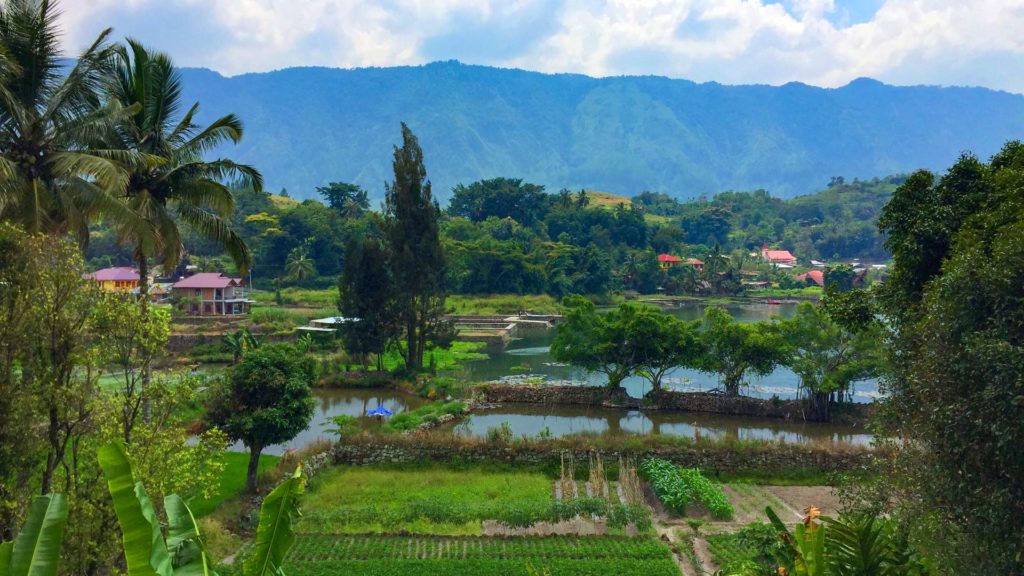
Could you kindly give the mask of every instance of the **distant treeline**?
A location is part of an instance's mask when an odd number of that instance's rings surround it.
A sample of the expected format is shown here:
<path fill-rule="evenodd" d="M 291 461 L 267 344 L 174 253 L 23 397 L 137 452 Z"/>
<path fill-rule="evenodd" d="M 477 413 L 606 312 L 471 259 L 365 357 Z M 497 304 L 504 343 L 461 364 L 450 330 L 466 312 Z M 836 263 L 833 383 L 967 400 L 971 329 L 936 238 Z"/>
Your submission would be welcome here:
<path fill-rule="evenodd" d="M 822 192 L 786 200 L 775 198 L 765 191 L 719 193 L 713 197 L 681 202 L 664 194 L 642 192 L 631 199 L 599 193 L 562 190 L 555 193 L 518 179 L 498 178 L 457 186 L 442 216 L 441 235 L 448 259 L 447 288 L 454 293 L 546 293 L 558 296 L 574 293 L 603 294 L 624 288 L 648 293 L 666 285 L 676 292 L 698 291 L 702 278 L 669 278 L 657 267 L 657 253 L 717 260 L 711 267 L 720 273 L 730 266 L 737 271 L 753 267 L 749 254 L 764 245 L 791 250 L 801 261 L 862 259 L 883 260 L 888 257 L 875 223 L 881 208 L 904 177 L 895 177 L 847 182 L 835 177 Z M 370 208 L 366 192 L 351 184 L 333 183 L 317 189 L 323 200 L 302 201 L 243 188 L 235 190 L 234 226 L 253 254 L 253 277 L 260 283 L 277 280 L 280 285 L 330 286 L 344 267 L 345 247 L 350 239 L 380 234 L 380 214 Z M 130 250 L 117 245 L 114 231 L 99 225 L 93 230 L 87 255 L 94 266 L 131 263 Z M 216 245 L 188 237 L 189 262 L 203 269 L 231 271 L 232 266 Z M 727 286 L 709 288 L 719 294 L 739 287 L 738 280 Z"/>

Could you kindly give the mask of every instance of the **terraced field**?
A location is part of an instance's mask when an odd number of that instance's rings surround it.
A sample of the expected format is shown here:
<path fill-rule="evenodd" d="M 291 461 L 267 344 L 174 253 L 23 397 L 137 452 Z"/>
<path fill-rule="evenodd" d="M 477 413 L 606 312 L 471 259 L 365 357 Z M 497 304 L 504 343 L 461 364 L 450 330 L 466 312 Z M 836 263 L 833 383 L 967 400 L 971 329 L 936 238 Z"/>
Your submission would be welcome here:
<path fill-rule="evenodd" d="M 580 537 L 530 537 L 498 538 L 407 536 L 339 536 L 319 534 L 302 534 L 288 555 L 284 571 L 290 576 L 408 576 L 416 575 L 455 576 L 528 576 L 530 568 L 542 573 L 546 569 L 557 576 L 678 576 L 679 570 L 666 544 L 652 538 Z"/>

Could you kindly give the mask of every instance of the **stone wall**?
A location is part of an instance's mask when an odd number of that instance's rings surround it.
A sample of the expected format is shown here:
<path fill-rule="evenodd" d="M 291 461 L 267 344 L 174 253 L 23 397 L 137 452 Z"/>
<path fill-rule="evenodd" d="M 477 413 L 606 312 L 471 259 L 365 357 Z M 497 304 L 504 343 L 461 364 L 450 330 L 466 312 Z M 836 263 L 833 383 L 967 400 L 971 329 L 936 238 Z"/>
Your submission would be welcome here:
<path fill-rule="evenodd" d="M 434 462 L 443 463 L 471 463 L 500 462 L 518 466 L 541 467 L 557 470 L 564 455 L 571 451 L 578 462 L 585 462 L 589 451 L 586 447 L 569 447 L 557 440 L 507 444 L 478 441 L 469 442 L 429 437 L 381 438 L 360 438 L 334 447 L 332 454 L 334 464 L 367 465 Z M 627 449 L 625 445 L 600 451 L 605 458 L 615 461 L 620 454 L 628 453 L 640 457 L 653 456 L 669 460 L 681 466 L 698 467 L 708 473 L 754 471 L 766 474 L 800 471 L 828 472 L 849 471 L 861 468 L 870 462 L 874 452 L 868 448 L 846 448 L 839 450 L 804 445 L 770 444 L 755 446 L 733 446 L 725 444 L 702 446 L 638 446 Z"/>
<path fill-rule="evenodd" d="M 526 403 L 626 407 L 639 407 L 640 399 L 630 398 L 624 389 L 590 386 L 560 385 L 512 385 L 491 383 L 481 385 L 476 388 L 481 400 L 488 403 Z"/>
<path fill-rule="evenodd" d="M 682 392 L 670 391 L 652 392 L 642 399 L 630 397 L 622 388 L 612 389 L 604 387 L 557 385 L 516 385 L 489 383 L 476 388 L 481 401 L 489 403 L 524 403 L 604 406 L 636 409 L 667 410 L 774 418 L 801 421 L 811 419 L 805 412 L 804 402 L 796 400 L 774 401 L 744 396 L 732 396 L 702 392 Z M 850 405 L 843 408 L 844 419 L 851 423 L 866 421 L 868 407 L 863 405 Z"/>
<path fill-rule="evenodd" d="M 214 334 L 171 334 L 168 340 L 167 349 L 176 352 L 181 352 L 186 351 L 198 345 L 222 342 L 223 336 L 231 332 L 226 332 L 222 335 Z M 293 333 L 281 334 L 267 334 L 253 333 L 254 336 L 264 343 L 287 342 L 292 343 L 297 340 L 297 335 Z"/>

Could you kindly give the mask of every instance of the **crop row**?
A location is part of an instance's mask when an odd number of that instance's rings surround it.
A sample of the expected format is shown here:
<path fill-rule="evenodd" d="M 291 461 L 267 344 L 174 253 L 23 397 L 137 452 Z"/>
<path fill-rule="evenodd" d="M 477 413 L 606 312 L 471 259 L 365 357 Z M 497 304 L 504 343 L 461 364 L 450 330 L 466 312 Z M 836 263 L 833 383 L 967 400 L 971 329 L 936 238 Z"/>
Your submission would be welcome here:
<path fill-rule="evenodd" d="M 654 560 L 569 560 L 557 559 L 541 562 L 510 562 L 506 560 L 473 560 L 467 561 L 421 560 L 349 561 L 291 562 L 285 564 L 284 571 L 289 576 L 512 576 L 529 576 L 531 567 L 541 574 L 545 568 L 550 574 L 561 576 L 678 576 L 679 570 L 674 561 L 668 558 Z"/>
<path fill-rule="evenodd" d="M 668 548 L 660 541 L 648 538 L 585 537 L 452 538 L 436 537 L 370 536 L 341 537 L 323 534 L 301 534 L 288 554 L 288 562 L 368 561 L 387 560 L 438 560 L 459 561 L 484 560 L 521 561 L 537 563 L 555 559 L 570 560 L 657 560 L 668 557 Z"/>
<path fill-rule="evenodd" d="M 730 520 L 735 514 L 720 485 L 714 483 L 702 475 L 698 468 L 679 468 L 667 460 L 652 458 L 642 461 L 640 470 L 649 481 L 655 493 L 669 511 L 679 514 L 684 514 L 687 506 L 691 500 L 699 501 L 707 507 L 715 519 Z"/>
<path fill-rule="evenodd" d="M 303 519 L 304 529 L 313 532 L 332 532 L 335 526 L 356 526 L 368 524 L 379 525 L 386 531 L 396 531 L 406 523 L 422 520 L 438 523 L 459 524 L 481 520 L 495 520 L 513 528 L 527 527 L 543 521 L 554 522 L 591 514 L 606 518 L 609 526 L 617 528 L 632 524 L 641 532 L 647 532 L 651 526 L 650 511 L 643 505 L 611 504 L 603 498 L 578 498 L 564 501 L 540 501 L 536 500 L 483 502 L 472 504 L 461 503 L 457 504 L 441 499 L 423 499 L 404 503 L 400 506 L 388 505 L 349 506 L 313 511 Z"/>

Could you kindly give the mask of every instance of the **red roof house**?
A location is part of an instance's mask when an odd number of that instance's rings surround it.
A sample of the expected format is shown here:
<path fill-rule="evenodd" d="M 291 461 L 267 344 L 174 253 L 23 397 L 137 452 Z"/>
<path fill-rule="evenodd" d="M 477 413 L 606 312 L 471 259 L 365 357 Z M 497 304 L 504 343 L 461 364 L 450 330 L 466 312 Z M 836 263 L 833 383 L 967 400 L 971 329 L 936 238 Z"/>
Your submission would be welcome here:
<path fill-rule="evenodd" d="M 173 284 L 172 289 L 172 295 L 180 302 L 184 304 L 185 311 L 190 315 L 227 315 L 244 314 L 249 311 L 249 305 L 255 301 L 247 299 L 242 291 L 243 281 L 238 278 L 227 277 L 220 273 L 198 273 L 191 276 L 184 278 Z"/>
<path fill-rule="evenodd" d="M 824 273 L 820 270 L 811 270 L 811 271 L 795 276 L 796 280 L 804 282 L 809 285 L 814 284 L 818 286 L 824 287 Z"/>
<path fill-rule="evenodd" d="M 674 267 L 682 262 L 682 259 L 672 255 L 668 254 L 659 254 L 657 257 L 660 269 L 665 270 Z"/>
<path fill-rule="evenodd" d="M 794 265 L 797 261 L 796 257 L 786 250 L 772 250 L 768 249 L 767 244 L 764 244 L 761 251 L 761 255 L 762 259 L 775 264 Z"/>

